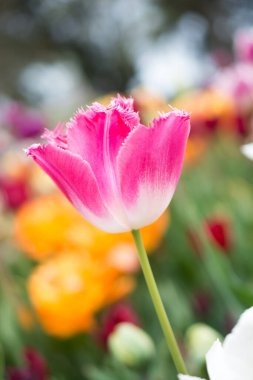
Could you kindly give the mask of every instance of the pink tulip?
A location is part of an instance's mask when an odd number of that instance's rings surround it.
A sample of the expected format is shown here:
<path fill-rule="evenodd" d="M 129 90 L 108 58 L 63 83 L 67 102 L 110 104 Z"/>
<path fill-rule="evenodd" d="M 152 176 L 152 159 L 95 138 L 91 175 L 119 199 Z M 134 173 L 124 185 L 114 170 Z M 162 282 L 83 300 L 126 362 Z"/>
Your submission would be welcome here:
<path fill-rule="evenodd" d="M 235 34 L 234 43 L 234 48 L 237 58 L 240 60 L 248 62 L 252 64 L 253 62 L 253 27 L 248 27 L 250 28 L 241 29 Z"/>
<path fill-rule="evenodd" d="M 217 73 L 213 79 L 212 86 L 213 87 L 227 96 L 231 97 L 234 101 L 236 107 L 239 111 L 244 112 L 252 108 L 253 96 L 253 65 L 248 63 L 241 62 L 231 65 L 226 68 L 221 70 Z"/>
<path fill-rule="evenodd" d="M 133 100 L 119 97 L 112 100 L 108 107 L 95 103 L 85 111 L 81 109 L 67 125 L 65 132 L 62 126 L 58 126 L 53 132 L 46 131 L 44 136 L 48 141 L 48 145 L 32 145 L 26 152 L 32 157 L 56 183 L 70 201 L 87 220 L 103 230 L 110 232 L 122 232 L 140 228 L 154 222 L 163 212 L 167 207 L 174 193 L 182 168 L 187 139 L 189 134 L 190 126 L 188 114 L 178 110 L 163 114 L 148 127 L 141 124 L 138 115 L 133 108 Z"/>

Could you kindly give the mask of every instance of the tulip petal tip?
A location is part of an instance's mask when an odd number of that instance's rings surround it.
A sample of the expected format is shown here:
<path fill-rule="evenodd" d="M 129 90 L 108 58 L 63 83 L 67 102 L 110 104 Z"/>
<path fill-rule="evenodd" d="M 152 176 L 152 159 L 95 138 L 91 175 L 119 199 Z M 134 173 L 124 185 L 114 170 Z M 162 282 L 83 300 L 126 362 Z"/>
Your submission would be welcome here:
<path fill-rule="evenodd" d="M 36 149 L 41 148 L 41 145 L 39 144 L 33 144 L 29 147 L 24 149 L 23 150 L 27 156 L 35 157 L 34 156 L 34 150 L 38 150 Z"/>

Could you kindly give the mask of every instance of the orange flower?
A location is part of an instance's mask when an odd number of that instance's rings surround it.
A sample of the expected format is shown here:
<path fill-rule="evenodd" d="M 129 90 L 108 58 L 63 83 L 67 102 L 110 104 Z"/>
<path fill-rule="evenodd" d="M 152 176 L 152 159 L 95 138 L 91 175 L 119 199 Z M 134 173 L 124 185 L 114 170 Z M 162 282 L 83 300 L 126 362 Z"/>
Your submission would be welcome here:
<path fill-rule="evenodd" d="M 15 237 L 17 242 L 23 251 L 30 257 L 36 260 L 41 261 L 50 256 L 66 251 L 82 252 L 87 251 L 95 257 L 102 257 L 107 256 L 107 260 L 113 262 L 120 267 L 125 266 L 125 270 L 130 270 L 136 268 L 136 257 L 133 253 L 135 249 L 130 233 L 113 234 L 109 234 L 98 229 L 90 224 L 79 215 L 72 205 L 66 201 L 62 194 L 57 193 L 52 195 L 43 196 L 28 202 L 17 212 L 15 222 Z M 159 245 L 160 241 L 168 226 L 168 214 L 164 213 L 154 224 L 142 229 L 142 233 L 145 245 L 148 251 L 152 251 Z"/>
<path fill-rule="evenodd" d="M 206 150 L 207 146 L 207 140 L 200 136 L 191 136 L 193 137 L 189 137 L 186 149 L 185 157 L 184 161 L 186 165 L 195 164 L 193 163 L 197 162 L 200 157 L 202 157 Z"/>
<path fill-rule="evenodd" d="M 184 109 L 191 113 L 191 120 L 192 128 L 191 135 L 196 133 L 202 135 L 207 133 L 217 126 L 222 129 L 231 128 L 236 115 L 233 101 L 229 97 L 214 89 L 210 88 L 208 89 L 193 91 L 182 95 L 175 99 L 173 103 L 173 106 Z"/>
<path fill-rule="evenodd" d="M 61 255 L 50 259 L 37 267 L 30 276 L 28 283 L 28 289 L 31 301 L 42 325 L 45 331 L 49 334 L 61 337 L 67 337 L 80 332 L 89 331 L 93 328 L 95 319 L 94 318 L 96 313 L 105 306 L 114 302 L 128 294 L 134 288 L 134 282 L 131 277 L 122 275 L 116 270 L 105 262 L 95 260 L 87 254 L 64 253 Z"/>
<path fill-rule="evenodd" d="M 173 106 L 184 109 L 191 113 L 191 123 L 192 127 L 190 136 L 188 140 L 184 163 L 189 164 L 195 163 L 198 159 L 202 157 L 208 146 L 208 141 L 207 137 L 216 129 L 223 130 L 233 127 L 235 128 L 235 114 L 234 105 L 230 98 L 213 89 L 207 89 L 203 90 L 199 90 L 190 92 L 182 95 L 175 99 L 173 103 Z"/>

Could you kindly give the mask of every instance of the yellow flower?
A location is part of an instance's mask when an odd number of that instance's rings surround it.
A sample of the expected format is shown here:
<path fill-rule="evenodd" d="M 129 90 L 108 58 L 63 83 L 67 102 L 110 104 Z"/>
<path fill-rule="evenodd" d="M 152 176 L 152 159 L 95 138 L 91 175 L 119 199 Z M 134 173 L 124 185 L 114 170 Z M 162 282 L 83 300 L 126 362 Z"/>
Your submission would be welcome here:
<path fill-rule="evenodd" d="M 79 254 L 72 253 L 64 253 L 56 257 L 53 257 L 37 267 L 31 275 L 28 281 L 28 290 L 32 303 L 44 330 L 49 334 L 61 337 L 67 337 L 80 332 L 89 331 L 93 328 L 95 321 L 94 317 L 97 312 L 108 304 L 112 303 L 128 294 L 134 288 L 134 282 L 132 278 L 121 274 L 114 268 L 107 263 L 96 260 L 90 255 L 86 253 Z"/>
<path fill-rule="evenodd" d="M 109 234 L 98 229 L 87 222 L 59 192 L 51 195 L 43 196 L 30 201 L 23 205 L 16 215 L 15 220 L 15 237 L 18 244 L 23 251 L 30 257 L 41 262 L 52 255 L 55 255 L 67 250 L 73 252 L 88 252 L 96 258 L 103 258 L 106 256 L 108 261 L 125 270 L 135 269 L 137 261 L 131 233 Z M 159 244 L 168 226 L 168 213 L 165 213 L 153 224 L 142 229 L 142 233 L 145 245 L 148 251 L 154 250 Z"/>

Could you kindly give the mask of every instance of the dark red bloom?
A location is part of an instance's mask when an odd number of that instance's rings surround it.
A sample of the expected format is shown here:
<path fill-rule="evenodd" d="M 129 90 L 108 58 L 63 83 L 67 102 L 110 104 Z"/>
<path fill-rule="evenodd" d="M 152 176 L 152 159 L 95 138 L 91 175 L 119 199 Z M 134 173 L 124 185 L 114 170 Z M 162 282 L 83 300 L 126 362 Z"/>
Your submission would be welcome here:
<path fill-rule="evenodd" d="M 216 217 L 218 218 L 207 219 L 205 223 L 207 231 L 209 236 L 212 240 L 218 247 L 220 249 L 224 252 L 227 253 L 231 250 L 232 245 L 231 228 L 230 224 L 229 223 L 227 219 Z"/>
<path fill-rule="evenodd" d="M 243 137 L 247 136 L 248 130 L 249 129 L 248 126 L 250 125 L 250 121 L 248 117 L 245 115 L 243 115 L 239 113 L 236 116 L 235 120 L 235 124 L 238 135 Z"/>
<path fill-rule="evenodd" d="M 198 317 L 205 318 L 209 313 L 210 309 L 212 305 L 212 301 L 210 293 L 209 293 L 206 291 L 199 291 L 195 293 L 193 297 L 193 309 L 195 313 Z"/>
<path fill-rule="evenodd" d="M 13 209 L 15 209 L 22 205 L 29 197 L 29 191 L 28 186 L 24 178 L 23 178 L 0 177 L 0 194 L 3 199 L 4 204 L 6 208 Z"/>
<path fill-rule="evenodd" d="M 7 371 L 7 380 L 44 380 L 48 379 L 48 372 L 46 363 L 43 357 L 36 351 L 32 349 L 27 349 L 24 354 L 26 365 L 24 368 L 9 368 Z"/>
<path fill-rule="evenodd" d="M 117 324 L 124 322 L 132 323 L 133 324 L 137 326 L 139 326 L 140 325 L 138 316 L 131 306 L 125 303 L 121 303 L 116 305 L 110 309 L 109 310 L 105 316 L 102 322 L 102 327 L 98 334 L 98 338 L 99 340 L 106 349 L 107 345 L 107 341 L 109 336 L 114 330 Z"/>

